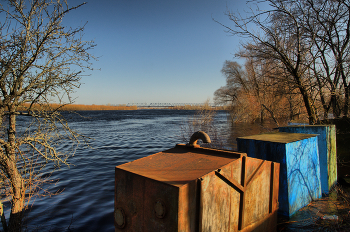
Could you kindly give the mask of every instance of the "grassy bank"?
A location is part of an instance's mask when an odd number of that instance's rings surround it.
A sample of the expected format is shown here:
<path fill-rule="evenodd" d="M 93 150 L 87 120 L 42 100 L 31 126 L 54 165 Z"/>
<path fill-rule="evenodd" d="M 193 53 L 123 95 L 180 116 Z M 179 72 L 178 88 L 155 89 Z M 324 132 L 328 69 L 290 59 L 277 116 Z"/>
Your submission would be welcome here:
<path fill-rule="evenodd" d="M 66 105 L 61 108 L 62 111 L 84 111 L 109 110 L 137 110 L 137 106 L 132 106 L 120 105 L 116 106 L 108 105 L 90 105 L 76 104 L 72 104 L 70 105 Z M 57 107 L 59 106 L 58 104 Z"/>
<path fill-rule="evenodd" d="M 45 106 L 35 105 L 31 108 L 39 110 L 41 108 L 45 108 L 45 110 L 48 110 L 57 109 L 60 111 L 88 111 L 107 110 L 137 110 L 137 106 L 132 106 L 120 105 L 116 106 L 108 105 L 96 105 L 72 104 L 67 105 L 55 104 L 51 104 Z M 22 107 L 24 111 L 29 108 L 29 104 L 24 104 Z"/>

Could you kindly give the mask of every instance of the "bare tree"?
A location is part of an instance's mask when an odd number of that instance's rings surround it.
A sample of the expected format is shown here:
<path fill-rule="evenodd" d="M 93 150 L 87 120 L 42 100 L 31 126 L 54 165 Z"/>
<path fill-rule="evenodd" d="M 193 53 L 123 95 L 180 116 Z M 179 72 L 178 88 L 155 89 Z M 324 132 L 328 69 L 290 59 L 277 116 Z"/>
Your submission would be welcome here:
<path fill-rule="evenodd" d="M 280 119 L 284 120 L 288 119 L 292 120 L 299 115 L 298 106 L 299 104 L 296 100 L 300 98 L 294 94 L 285 82 L 284 74 L 273 65 L 273 60 L 263 60 L 250 57 L 246 60 L 244 69 L 236 62 L 230 61 L 226 61 L 221 71 L 226 76 L 226 85 L 218 89 L 214 94 L 214 100 L 218 103 L 230 104 L 230 114 L 233 121 L 254 121 L 259 120 L 263 122 L 265 118 L 272 118 L 277 124 Z"/>
<path fill-rule="evenodd" d="M 310 124 L 318 123 L 319 119 L 318 112 L 323 111 L 323 117 L 327 118 L 331 108 L 334 117 L 348 116 L 350 91 L 349 69 L 350 15 L 350 1 L 335 0 L 331 1 L 302 0 L 298 1 L 292 0 L 274 0 L 258 1 L 252 0 L 250 10 L 245 17 L 238 13 L 227 12 L 228 17 L 233 23 L 233 27 L 224 25 L 228 32 L 249 39 L 243 46 L 243 52 L 238 53 L 237 57 L 252 58 L 264 60 L 272 60 L 276 68 L 285 72 L 285 83 L 288 83 L 291 90 L 297 89 L 303 100 L 304 106 L 307 111 Z M 268 10 L 262 10 L 258 7 L 264 3 L 269 5 Z"/>
<path fill-rule="evenodd" d="M 227 13 L 230 20 L 234 23 L 234 27 L 225 26 L 230 33 L 251 39 L 243 47 L 247 52 L 239 54 L 242 57 L 274 60 L 275 65 L 279 68 L 284 68 L 290 75 L 293 79 L 294 85 L 299 89 L 300 93 L 303 97 L 304 103 L 309 116 L 310 123 L 314 123 L 318 121 L 318 117 L 304 77 L 306 62 L 306 55 L 309 49 L 308 45 L 303 38 L 305 33 L 301 28 L 295 16 L 286 8 L 283 0 L 279 1 L 267 1 L 270 5 L 272 9 L 267 11 L 261 11 L 258 7 L 255 9 L 251 8 L 250 16 L 242 17 L 238 14 L 230 12 Z M 258 32 L 250 27 L 260 30 Z M 259 4 L 261 1 L 257 1 Z"/>
<path fill-rule="evenodd" d="M 84 69 L 91 69 L 91 56 L 88 52 L 95 44 L 81 40 L 84 27 L 70 28 L 63 26 L 63 19 L 66 14 L 81 6 L 69 7 L 67 1 L 51 0 L 8 0 L 0 2 L 0 12 L 3 20 L 0 25 L 0 148 L 0 171 L 3 190 L 9 194 L 11 203 L 10 221 L 2 220 L 4 231 L 20 231 L 22 226 L 22 218 L 26 203 L 26 195 L 31 196 L 37 191 L 40 184 L 39 174 L 45 164 L 50 162 L 57 166 L 61 164 L 67 164 L 67 158 L 75 151 L 75 147 L 82 138 L 77 132 L 72 131 L 58 110 L 51 107 L 50 102 L 63 103 L 72 103 L 70 93 L 80 85 L 81 73 Z M 59 145 L 68 140 L 73 149 L 63 152 L 58 149 Z M 17 120 L 18 117 L 29 117 L 19 124 Z"/>
<path fill-rule="evenodd" d="M 222 73 L 226 78 L 226 85 L 222 87 L 215 91 L 214 96 L 214 101 L 218 104 L 226 104 L 233 105 L 233 104 L 237 99 L 237 93 L 241 87 L 239 84 L 239 80 L 243 80 L 243 75 L 245 75 L 240 65 L 236 62 L 229 61 L 225 61 L 224 65 L 221 71 Z"/>
<path fill-rule="evenodd" d="M 310 68 L 314 77 L 317 81 L 317 85 L 321 101 L 326 118 L 331 107 L 333 114 L 336 118 L 343 116 L 348 116 L 349 106 L 349 76 L 350 74 L 349 69 L 350 21 L 350 1 L 319 1 L 309 0 L 305 1 L 293 3 L 293 7 L 298 10 L 300 20 L 303 26 L 313 44 L 313 48 L 310 52 L 310 56 L 314 62 Z"/>

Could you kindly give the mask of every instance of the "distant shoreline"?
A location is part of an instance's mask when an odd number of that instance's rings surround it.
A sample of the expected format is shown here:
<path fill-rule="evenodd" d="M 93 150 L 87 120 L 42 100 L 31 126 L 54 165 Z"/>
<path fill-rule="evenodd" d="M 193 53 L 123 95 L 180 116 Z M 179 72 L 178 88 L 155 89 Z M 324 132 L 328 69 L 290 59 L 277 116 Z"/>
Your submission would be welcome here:
<path fill-rule="evenodd" d="M 56 104 L 54 103 L 47 106 L 35 106 L 32 108 L 39 108 L 44 107 L 48 110 L 71 111 L 101 111 L 124 110 L 130 110 L 153 109 L 160 109 L 183 110 L 210 110 L 208 109 L 215 110 L 224 110 L 228 109 L 224 106 L 214 107 L 209 106 L 205 104 L 201 105 L 188 105 L 169 107 L 138 107 L 134 105 L 129 106 L 125 105 L 99 105 L 91 104 L 93 105 L 75 104 L 66 104 L 68 105 Z M 23 110 L 27 110 L 29 106 L 29 104 L 25 104 L 23 108 Z"/>

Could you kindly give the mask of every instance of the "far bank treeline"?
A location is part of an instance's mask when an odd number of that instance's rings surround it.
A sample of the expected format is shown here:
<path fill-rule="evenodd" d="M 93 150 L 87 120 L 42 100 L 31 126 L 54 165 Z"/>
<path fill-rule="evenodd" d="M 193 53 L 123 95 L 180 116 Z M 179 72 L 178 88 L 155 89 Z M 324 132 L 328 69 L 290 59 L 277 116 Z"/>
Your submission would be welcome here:
<path fill-rule="evenodd" d="M 47 106 L 48 108 L 57 110 L 58 111 L 97 111 L 102 110 L 100 111 L 115 110 L 128 110 L 149 109 L 163 109 L 184 110 L 202 110 L 203 108 L 207 108 L 209 107 L 214 110 L 226 110 L 227 107 L 222 106 L 216 107 L 212 107 L 205 103 L 202 105 L 187 105 L 171 107 L 158 108 L 146 107 L 138 107 L 134 105 L 130 106 L 124 105 L 97 105 L 71 104 L 64 105 L 60 104 L 51 104 Z M 24 111 L 29 108 L 29 105 L 23 105 L 23 109 Z M 43 107 L 38 105 L 33 107 L 35 109 Z"/>

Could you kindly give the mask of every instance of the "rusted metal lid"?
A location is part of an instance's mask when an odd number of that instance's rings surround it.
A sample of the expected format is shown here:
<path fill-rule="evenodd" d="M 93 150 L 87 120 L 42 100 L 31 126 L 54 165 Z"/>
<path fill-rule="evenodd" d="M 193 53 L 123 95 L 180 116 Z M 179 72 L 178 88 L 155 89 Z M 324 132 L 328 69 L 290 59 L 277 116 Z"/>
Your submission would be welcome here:
<path fill-rule="evenodd" d="M 181 186 L 199 178 L 209 173 L 226 165 L 235 160 L 239 159 L 247 154 L 224 150 L 220 150 L 200 147 L 198 146 L 193 147 L 182 144 L 177 144 L 174 148 L 161 152 L 127 163 L 117 166 L 116 168 L 120 169 L 140 175 L 149 178 L 169 184 L 177 186 Z"/>

